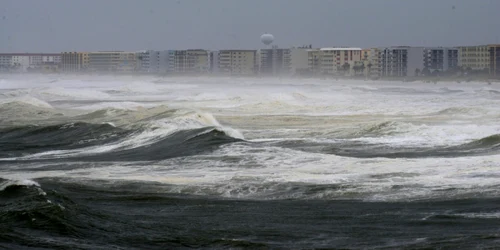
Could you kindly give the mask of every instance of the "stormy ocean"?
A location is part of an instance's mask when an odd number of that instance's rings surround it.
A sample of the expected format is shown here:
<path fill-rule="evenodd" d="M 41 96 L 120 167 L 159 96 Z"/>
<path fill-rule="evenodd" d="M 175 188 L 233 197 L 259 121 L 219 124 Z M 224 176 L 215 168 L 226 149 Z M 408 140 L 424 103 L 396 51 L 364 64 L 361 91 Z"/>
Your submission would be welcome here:
<path fill-rule="evenodd" d="M 330 248 L 365 249 L 427 248 L 460 249 L 493 248 L 500 246 L 500 85 L 480 83 L 439 83 L 301 79 L 282 79 L 182 77 L 167 78 L 119 76 L 2 75 L 0 79 L 0 249 L 168 249 L 191 248 L 273 249 Z"/>

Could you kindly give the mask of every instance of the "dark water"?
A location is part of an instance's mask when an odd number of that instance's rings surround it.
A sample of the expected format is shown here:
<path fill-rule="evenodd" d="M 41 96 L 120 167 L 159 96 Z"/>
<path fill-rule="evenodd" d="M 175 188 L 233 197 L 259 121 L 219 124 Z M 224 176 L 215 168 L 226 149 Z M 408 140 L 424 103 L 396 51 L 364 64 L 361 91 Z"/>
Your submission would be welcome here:
<path fill-rule="evenodd" d="M 172 249 L 192 248 L 213 249 L 278 249 L 321 248 L 362 249 L 368 248 L 387 249 L 456 249 L 497 248 L 500 244 L 500 199 L 489 196 L 467 195 L 454 199 L 436 199 L 385 201 L 364 201 L 362 195 L 356 193 L 325 199 L 307 199 L 308 195 L 331 190 L 342 190 L 344 186 L 294 183 L 283 184 L 279 192 L 299 192 L 306 195 L 299 199 L 271 197 L 293 197 L 289 196 L 263 196 L 259 199 L 226 199 L 215 193 L 202 195 L 174 192 L 176 186 L 158 183 L 120 180 L 99 180 L 72 178 L 52 178 L 44 177 L 26 181 L 0 180 L 0 247 L 10 249 Z M 145 165 L 172 158 L 210 153 L 223 145 L 234 144 L 248 144 L 256 148 L 267 147 L 269 143 L 252 143 L 233 138 L 222 131 L 210 127 L 179 131 L 132 148 L 119 147 L 114 150 L 88 154 L 78 150 L 101 145 L 113 145 L 143 132 L 143 128 L 119 128 L 106 124 L 92 124 L 83 122 L 44 126 L 25 126 L 4 128 L 0 132 L 0 168 L 16 171 L 67 171 L 78 168 L 85 168 L 96 162 L 104 166 L 110 162 L 140 162 Z M 474 155 L 497 153 L 500 141 L 497 134 L 465 144 L 451 147 L 406 149 L 351 143 L 316 144 L 305 141 L 271 143 L 275 146 L 319 153 L 327 153 L 357 157 L 452 157 L 465 154 Z M 34 154 L 58 150 L 77 150 L 69 154 L 54 153 L 30 157 Z M 36 164 L 48 164 L 43 169 L 36 168 Z M 394 185 L 394 189 L 402 188 Z"/>
<path fill-rule="evenodd" d="M 74 183 L 53 179 L 36 180 L 42 187 L 11 185 L 0 192 L 0 238 L 1 246 L 14 249 L 23 248 L 130 249 L 213 248 L 255 248 L 259 249 L 280 248 L 372 248 L 386 249 L 397 248 L 455 249 L 496 248 L 500 242 L 500 218 L 474 217 L 475 214 L 499 213 L 500 199 L 469 199 L 446 201 L 404 202 L 367 202 L 344 200 L 287 200 L 261 201 L 220 199 L 215 197 L 201 197 L 158 193 L 154 184 L 126 182 L 110 184 L 102 183 Z"/>

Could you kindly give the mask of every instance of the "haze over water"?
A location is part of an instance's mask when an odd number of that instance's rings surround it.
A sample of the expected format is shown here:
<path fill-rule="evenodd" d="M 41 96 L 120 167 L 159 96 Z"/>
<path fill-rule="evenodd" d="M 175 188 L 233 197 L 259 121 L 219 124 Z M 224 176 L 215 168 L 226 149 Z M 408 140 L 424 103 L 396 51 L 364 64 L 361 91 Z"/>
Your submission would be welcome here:
<path fill-rule="evenodd" d="M 314 248 L 318 247 L 361 248 L 443 247 L 458 248 L 494 247 L 499 244 L 499 211 L 500 88 L 497 84 L 441 82 L 437 83 L 345 80 L 183 77 L 5 75 L 0 79 L 0 245 L 10 248 L 27 247 L 125 248 Z"/>

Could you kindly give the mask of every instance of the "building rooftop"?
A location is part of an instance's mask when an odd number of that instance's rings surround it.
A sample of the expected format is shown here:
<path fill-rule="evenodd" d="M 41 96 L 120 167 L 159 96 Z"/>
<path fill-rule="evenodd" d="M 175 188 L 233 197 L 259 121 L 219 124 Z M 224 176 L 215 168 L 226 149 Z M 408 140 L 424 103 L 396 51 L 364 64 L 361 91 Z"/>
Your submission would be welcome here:
<path fill-rule="evenodd" d="M 322 48 L 319 50 L 324 51 L 360 51 L 363 49 L 359 48 L 347 47 L 348 48 L 344 47 L 332 47 L 328 48 Z"/>
<path fill-rule="evenodd" d="M 59 56 L 62 54 L 58 53 L 0 53 L 0 56 Z"/>

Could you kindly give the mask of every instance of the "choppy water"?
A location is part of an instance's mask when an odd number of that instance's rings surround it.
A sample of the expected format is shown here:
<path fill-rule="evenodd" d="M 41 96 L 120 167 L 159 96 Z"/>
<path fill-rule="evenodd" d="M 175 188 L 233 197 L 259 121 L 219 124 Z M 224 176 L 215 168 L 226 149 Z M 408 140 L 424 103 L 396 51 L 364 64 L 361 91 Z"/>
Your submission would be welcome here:
<path fill-rule="evenodd" d="M 99 76 L 25 76 L 3 75 L 0 79 L 0 246 L 7 248 L 145 249 L 194 248 L 446 248 L 454 249 L 493 248 L 500 244 L 500 86 L 480 83 L 417 83 L 291 79 L 170 78 Z"/>

